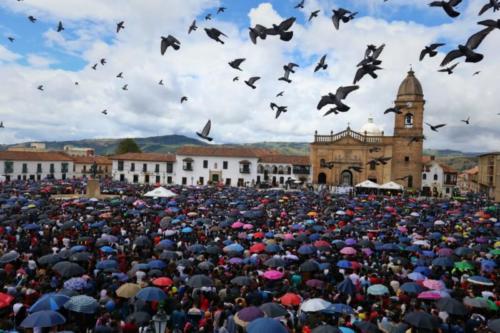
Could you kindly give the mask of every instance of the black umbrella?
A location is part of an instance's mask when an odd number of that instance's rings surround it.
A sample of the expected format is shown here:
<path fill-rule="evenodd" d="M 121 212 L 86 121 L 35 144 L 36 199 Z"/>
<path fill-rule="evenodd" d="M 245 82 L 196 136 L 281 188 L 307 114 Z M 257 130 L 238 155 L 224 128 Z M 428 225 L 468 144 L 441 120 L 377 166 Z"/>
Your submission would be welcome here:
<path fill-rule="evenodd" d="M 78 252 L 70 256 L 70 261 L 77 262 L 88 262 L 89 260 L 92 256 L 92 254 L 88 252 Z"/>
<path fill-rule="evenodd" d="M 47 255 L 42 256 L 36 261 L 41 265 L 48 265 L 50 266 L 55 264 L 63 259 L 56 254 L 49 254 Z"/>
<path fill-rule="evenodd" d="M 259 308 L 265 313 L 267 317 L 275 318 L 284 316 L 288 313 L 286 309 L 281 305 L 276 303 L 270 302 L 268 303 L 262 304 Z"/>
<path fill-rule="evenodd" d="M 178 254 L 176 252 L 172 251 L 164 251 L 159 255 L 159 259 L 164 260 L 176 260 L 178 258 Z"/>
<path fill-rule="evenodd" d="M 212 245 L 210 245 L 206 247 L 206 253 L 211 255 L 215 255 L 220 253 L 220 249 L 216 246 Z"/>
<path fill-rule="evenodd" d="M 151 316 L 149 313 L 142 311 L 138 311 L 140 312 L 135 312 L 131 314 L 127 317 L 127 321 L 131 321 L 134 320 L 137 325 L 140 326 L 147 326 L 151 320 Z"/>
<path fill-rule="evenodd" d="M 370 322 L 366 321 L 358 321 L 354 323 L 354 327 L 355 326 L 361 330 L 366 333 L 377 333 L 381 332 L 376 325 Z"/>
<path fill-rule="evenodd" d="M 488 323 L 488 328 L 494 332 L 496 333 L 500 333 L 500 319 L 493 319 L 495 320 L 490 320 Z"/>
<path fill-rule="evenodd" d="M 429 330 L 433 330 L 439 326 L 439 320 L 435 317 L 425 312 L 419 311 L 414 311 L 404 316 L 404 321 L 414 327 L 417 328 Z"/>
<path fill-rule="evenodd" d="M 63 277 L 71 277 L 80 276 L 84 274 L 85 273 L 85 269 L 84 269 L 80 266 L 78 264 L 66 261 L 61 261 L 63 262 L 59 262 L 52 267 L 52 269 L 58 273 Z"/>
<path fill-rule="evenodd" d="M 194 275 L 188 280 L 187 285 L 193 288 L 195 288 L 208 287 L 213 285 L 213 281 L 208 276 L 199 274 L 198 275 Z"/>
<path fill-rule="evenodd" d="M 204 261 L 200 263 L 196 266 L 201 270 L 206 271 L 210 271 L 214 268 L 214 264 L 209 261 Z"/>
<path fill-rule="evenodd" d="M 232 284 L 240 286 L 248 286 L 251 284 L 252 280 L 252 279 L 246 276 L 238 276 L 234 278 L 231 281 Z"/>
<path fill-rule="evenodd" d="M 13 250 L 5 254 L 0 257 L 0 264 L 6 264 L 14 261 L 18 259 L 20 255 L 19 253 Z"/>
<path fill-rule="evenodd" d="M 316 327 L 312 331 L 312 333 L 342 333 L 342 332 L 339 328 L 329 325 L 325 325 L 327 324 Z"/>
<path fill-rule="evenodd" d="M 283 267 L 287 264 L 286 263 L 283 259 L 275 257 L 274 257 L 265 261 L 264 264 L 265 266 L 270 267 L 276 268 L 277 267 Z"/>
<path fill-rule="evenodd" d="M 134 242 L 134 244 L 138 247 L 150 247 L 152 244 L 151 240 L 145 236 L 139 236 Z"/>
<path fill-rule="evenodd" d="M 299 268 L 301 272 L 314 272 L 319 271 L 320 268 L 318 263 L 315 261 L 310 259 L 301 264 Z"/>
<path fill-rule="evenodd" d="M 447 297 L 445 298 L 441 298 L 436 304 L 438 308 L 439 309 L 453 315 L 458 315 L 462 316 L 467 314 L 467 310 L 464 304 L 461 302 L 453 298 Z"/>

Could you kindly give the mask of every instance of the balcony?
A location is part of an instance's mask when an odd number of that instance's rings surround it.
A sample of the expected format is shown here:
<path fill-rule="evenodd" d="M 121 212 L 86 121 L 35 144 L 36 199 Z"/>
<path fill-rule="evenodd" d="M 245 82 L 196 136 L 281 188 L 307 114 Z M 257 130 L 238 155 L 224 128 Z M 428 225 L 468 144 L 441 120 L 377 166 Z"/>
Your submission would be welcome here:
<path fill-rule="evenodd" d="M 243 174 L 249 174 L 251 173 L 250 169 L 240 169 L 240 173 Z"/>
<path fill-rule="evenodd" d="M 193 167 L 191 166 L 184 166 L 183 169 L 185 171 L 193 171 Z"/>

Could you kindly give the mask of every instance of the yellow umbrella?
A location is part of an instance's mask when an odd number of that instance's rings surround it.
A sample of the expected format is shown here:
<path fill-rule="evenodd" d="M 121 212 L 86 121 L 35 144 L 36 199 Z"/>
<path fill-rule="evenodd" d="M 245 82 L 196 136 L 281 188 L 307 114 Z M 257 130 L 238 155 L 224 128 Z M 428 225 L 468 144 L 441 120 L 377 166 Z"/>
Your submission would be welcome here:
<path fill-rule="evenodd" d="M 312 211 L 306 214 L 310 217 L 316 217 L 317 216 L 317 212 Z"/>
<path fill-rule="evenodd" d="M 116 295 L 119 297 L 128 299 L 134 297 L 141 289 L 139 285 L 132 283 L 126 283 L 122 285 L 116 290 Z"/>
<path fill-rule="evenodd" d="M 500 247 L 500 241 L 496 241 L 494 244 L 494 248 L 496 248 Z"/>

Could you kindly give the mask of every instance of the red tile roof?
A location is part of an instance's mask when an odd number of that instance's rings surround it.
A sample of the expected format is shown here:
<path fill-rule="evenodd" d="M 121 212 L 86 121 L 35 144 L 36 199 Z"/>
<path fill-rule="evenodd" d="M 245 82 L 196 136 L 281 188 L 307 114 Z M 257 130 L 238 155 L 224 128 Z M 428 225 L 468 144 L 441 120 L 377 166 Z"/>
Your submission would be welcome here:
<path fill-rule="evenodd" d="M 440 165 L 444 172 L 445 173 L 458 173 L 458 171 L 449 166 L 445 164 L 439 163 L 439 165 Z"/>
<path fill-rule="evenodd" d="M 285 164 L 290 164 L 295 165 L 306 166 L 310 165 L 310 160 L 309 156 L 305 155 L 299 155 L 295 156 L 289 155 L 270 155 L 266 156 L 262 156 L 259 161 L 260 162 L 264 163 Z"/>
<path fill-rule="evenodd" d="M 124 160 L 134 161 L 157 162 L 176 162 L 176 156 L 172 154 L 149 153 L 125 153 L 127 154 L 115 155 L 110 157 L 111 160 L 121 160 L 126 161 Z"/>
<path fill-rule="evenodd" d="M 72 162 L 73 160 L 71 157 L 61 152 L 43 152 L 21 151 L 2 151 L 0 154 L 0 160 L 19 161 L 65 161 Z"/>
<path fill-rule="evenodd" d="M 177 155 L 194 156 L 206 156 L 229 157 L 253 157 L 257 158 L 263 156 L 277 154 L 275 151 L 267 149 L 259 148 L 233 147 L 221 146 L 183 146 L 176 150 Z"/>
<path fill-rule="evenodd" d="M 93 164 L 94 162 L 99 165 L 100 164 L 112 165 L 112 162 L 108 157 L 104 156 L 73 156 L 72 158 L 75 164 Z"/>

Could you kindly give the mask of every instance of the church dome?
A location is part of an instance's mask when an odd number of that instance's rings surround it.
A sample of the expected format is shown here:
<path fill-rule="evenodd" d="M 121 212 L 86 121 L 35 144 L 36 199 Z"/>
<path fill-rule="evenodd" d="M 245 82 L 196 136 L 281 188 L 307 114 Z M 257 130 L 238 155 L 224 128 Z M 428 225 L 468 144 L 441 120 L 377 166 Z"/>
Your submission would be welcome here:
<path fill-rule="evenodd" d="M 368 122 L 361 127 L 360 132 L 361 134 L 365 134 L 365 131 L 367 136 L 381 136 L 382 134 L 382 130 L 373 122 L 373 118 L 368 118 Z"/>
<path fill-rule="evenodd" d="M 423 96 L 423 92 L 421 84 L 417 78 L 416 78 L 412 69 L 408 73 L 407 77 L 403 80 L 399 88 L 398 93 L 398 97 L 400 96 L 411 95 Z"/>

